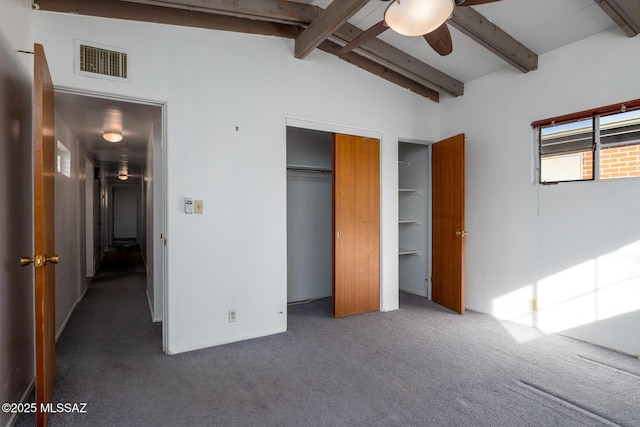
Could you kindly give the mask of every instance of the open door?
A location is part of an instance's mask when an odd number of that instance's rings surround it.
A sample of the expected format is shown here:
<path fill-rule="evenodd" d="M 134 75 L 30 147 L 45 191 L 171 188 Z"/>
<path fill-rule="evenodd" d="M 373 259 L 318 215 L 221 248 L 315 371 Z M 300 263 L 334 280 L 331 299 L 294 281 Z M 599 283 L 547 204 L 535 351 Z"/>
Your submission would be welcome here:
<path fill-rule="evenodd" d="M 464 238 L 467 233 L 464 226 L 464 133 L 432 145 L 432 300 L 437 303 L 460 314 L 464 314 Z"/>
<path fill-rule="evenodd" d="M 339 317 L 379 310 L 380 300 L 379 264 L 380 250 L 380 214 L 379 195 L 380 189 L 379 140 L 355 136 L 336 134 L 333 137 L 332 151 L 333 175 L 333 316 Z"/>
<path fill-rule="evenodd" d="M 35 269 L 35 394 L 38 411 L 36 415 L 36 426 L 46 426 L 48 413 L 40 412 L 41 404 L 51 402 L 55 377 L 55 272 L 54 265 L 59 261 L 55 252 L 54 191 L 54 162 L 55 154 L 54 131 L 54 96 L 53 85 L 42 45 L 36 44 L 34 48 L 34 151 L 33 163 L 34 175 L 34 242 L 35 256 L 31 260 Z"/>

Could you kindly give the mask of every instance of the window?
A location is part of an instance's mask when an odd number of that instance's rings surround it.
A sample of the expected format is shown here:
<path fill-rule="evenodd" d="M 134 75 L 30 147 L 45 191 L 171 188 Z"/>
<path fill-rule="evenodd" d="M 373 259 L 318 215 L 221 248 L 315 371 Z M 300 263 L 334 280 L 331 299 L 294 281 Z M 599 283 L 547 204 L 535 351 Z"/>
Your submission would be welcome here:
<path fill-rule="evenodd" d="M 536 122 L 531 125 L 538 130 L 539 162 L 539 178 L 541 183 L 550 183 L 640 176 L 640 100 L 630 102 Z"/>
<path fill-rule="evenodd" d="M 56 169 L 60 173 L 68 177 L 72 176 L 71 175 L 71 154 L 69 150 L 59 141 L 57 141 Z"/>

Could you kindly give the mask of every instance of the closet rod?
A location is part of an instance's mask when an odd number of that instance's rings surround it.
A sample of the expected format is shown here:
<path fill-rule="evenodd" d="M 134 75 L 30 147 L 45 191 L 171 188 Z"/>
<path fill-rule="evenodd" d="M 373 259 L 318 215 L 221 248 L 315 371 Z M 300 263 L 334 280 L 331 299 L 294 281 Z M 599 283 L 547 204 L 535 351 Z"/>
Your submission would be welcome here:
<path fill-rule="evenodd" d="M 313 173 L 330 174 L 332 173 L 331 169 L 327 168 L 309 166 L 301 165 L 287 165 L 287 170 L 289 171 L 300 172 Z"/>

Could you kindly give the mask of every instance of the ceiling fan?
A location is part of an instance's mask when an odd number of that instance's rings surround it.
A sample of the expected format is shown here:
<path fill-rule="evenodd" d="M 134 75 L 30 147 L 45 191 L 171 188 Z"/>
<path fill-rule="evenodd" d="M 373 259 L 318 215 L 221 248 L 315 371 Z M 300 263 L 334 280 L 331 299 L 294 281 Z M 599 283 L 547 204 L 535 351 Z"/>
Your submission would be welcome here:
<path fill-rule="evenodd" d="M 413 36 L 423 36 L 426 41 L 438 54 L 445 56 L 451 53 L 453 48 L 451 36 L 446 22 L 453 12 L 454 6 L 472 6 L 494 2 L 502 0 L 393 0 L 385 11 L 384 19 L 358 35 L 342 48 L 341 53 L 349 52 L 381 34 L 390 28 L 402 35 Z"/>

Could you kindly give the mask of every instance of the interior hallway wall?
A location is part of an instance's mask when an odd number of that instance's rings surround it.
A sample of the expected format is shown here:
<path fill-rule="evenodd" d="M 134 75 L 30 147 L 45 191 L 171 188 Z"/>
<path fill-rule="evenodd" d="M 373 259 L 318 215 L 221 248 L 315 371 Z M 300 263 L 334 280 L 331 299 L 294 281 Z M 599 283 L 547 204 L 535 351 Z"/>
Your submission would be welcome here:
<path fill-rule="evenodd" d="M 34 50 L 31 36 L 30 1 L 3 1 L 0 17 L 0 169 L 5 174 L 0 187 L 0 252 L 0 345 L 3 350 L 0 354 L 0 402 L 19 402 L 25 395 L 33 381 L 34 348 L 33 267 L 21 267 L 19 261 L 20 256 L 33 256 L 32 125 L 32 93 L 33 55 L 16 53 L 16 50 Z M 0 411 L 0 425 L 5 426 L 11 422 L 12 414 Z"/>
<path fill-rule="evenodd" d="M 55 132 L 54 139 L 60 142 L 69 150 L 71 158 L 70 165 L 70 175 L 66 176 L 59 172 L 55 172 L 55 229 L 56 249 L 61 261 L 56 265 L 56 332 L 57 336 L 61 333 L 76 304 L 78 303 L 87 287 L 86 280 L 86 228 L 85 224 L 86 206 L 85 174 L 87 157 L 86 152 L 77 139 L 57 113 L 55 119 Z"/>
<path fill-rule="evenodd" d="M 155 122 L 149 136 L 149 143 L 147 147 L 147 162 L 144 174 L 145 233 L 144 246 L 145 260 L 147 275 L 147 296 L 149 301 L 152 318 L 155 322 L 161 321 L 163 316 L 163 287 L 164 273 L 163 269 L 164 247 L 164 226 L 162 217 L 164 207 L 163 203 L 162 136 L 162 122 Z"/>

